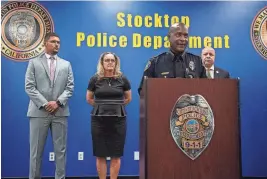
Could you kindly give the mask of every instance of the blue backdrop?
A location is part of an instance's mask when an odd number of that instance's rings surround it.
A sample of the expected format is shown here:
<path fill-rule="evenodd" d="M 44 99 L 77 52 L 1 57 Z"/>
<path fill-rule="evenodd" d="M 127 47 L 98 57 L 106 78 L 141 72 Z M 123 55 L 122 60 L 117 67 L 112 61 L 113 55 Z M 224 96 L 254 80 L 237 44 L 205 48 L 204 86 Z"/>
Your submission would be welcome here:
<path fill-rule="evenodd" d="M 159 36 L 163 38 L 167 35 L 168 27 L 154 27 L 155 23 L 150 27 L 127 27 L 118 27 L 124 24 L 122 20 L 118 22 L 117 13 L 125 15 L 124 20 L 126 20 L 127 14 L 144 16 L 157 14 L 163 17 L 160 22 L 164 23 L 164 15 L 177 16 L 181 20 L 183 16 L 188 16 L 187 22 L 190 27 L 190 36 L 199 36 L 203 40 L 208 35 L 212 40 L 216 36 L 222 37 L 222 48 L 216 48 L 216 65 L 228 70 L 232 77 L 241 77 L 241 103 L 242 159 L 243 176 L 267 176 L 267 144 L 266 140 L 267 112 L 267 79 L 267 62 L 257 52 L 253 46 L 250 36 L 250 29 L 254 18 L 260 10 L 266 6 L 266 2 L 40 2 L 40 4 L 48 10 L 54 22 L 55 32 L 61 36 L 61 47 L 59 55 L 72 63 L 75 81 L 75 92 L 70 101 L 71 116 L 69 117 L 68 138 L 67 169 L 67 176 L 91 176 L 96 175 L 95 159 L 92 155 L 90 128 L 90 115 L 91 107 L 86 103 L 85 96 L 89 78 L 96 72 L 96 67 L 99 56 L 102 52 L 109 51 L 115 52 L 121 57 L 121 69 L 129 79 L 132 85 L 133 99 L 127 108 L 128 114 L 128 127 L 126 145 L 120 175 L 139 175 L 138 161 L 134 159 L 134 151 L 139 151 L 139 98 L 137 90 L 146 62 L 151 57 L 167 50 L 163 43 L 161 48 L 154 50 L 153 46 L 146 48 L 143 43 L 140 47 L 134 47 L 133 34 L 138 33 L 144 36 Z M 16 62 L 1 55 L 2 95 L 2 177 L 27 177 L 29 169 L 29 123 L 26 115 L 29 99 L 24 90 L 24 78 L 28 62 Z M 95 35 L 99 33 L 107 33 L 107 35 L 127 36 L 127 46 L 105 47 L 88 47 L 86 40 L 88 35 Z M 54 176 L 54 163 L 49 161 L 49 152 L 53 151 L 52 141 L 49 135 L 44 154 L 43 167 L 43 176 Z M 191 42 L 192 47 L 187 50 L 198 55 L 204 46 L 203 42 L 199 46 Z M 85 35 L 85 40 L 77 47 L 77 32 Z M 78 152 L 84 152 L 84 161 L 78 161 Z M 135 23 L 140 22 L 138 16 Z M 213 47 L 217 44 L 211 43 Z"/>

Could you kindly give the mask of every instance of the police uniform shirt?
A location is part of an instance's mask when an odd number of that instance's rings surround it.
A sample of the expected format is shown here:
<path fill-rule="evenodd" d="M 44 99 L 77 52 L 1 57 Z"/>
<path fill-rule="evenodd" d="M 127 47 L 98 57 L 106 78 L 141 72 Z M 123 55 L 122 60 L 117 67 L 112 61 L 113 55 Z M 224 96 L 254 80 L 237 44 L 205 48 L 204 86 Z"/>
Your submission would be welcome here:
<path fill-rule="evenodd" d="M 206 71 L 202 63 L 201 57 L 198 56 L 190 53 L 186 52 L 179 56 L 175 56 L 171 51 L 168 51 L 156 56 L 149 60 L 145 68 L 142 79 L 140 85 L 138 89 L 139 95 L 143 84 L 144 76 L 148 77 L 149 78 L 206 78 Z"/>

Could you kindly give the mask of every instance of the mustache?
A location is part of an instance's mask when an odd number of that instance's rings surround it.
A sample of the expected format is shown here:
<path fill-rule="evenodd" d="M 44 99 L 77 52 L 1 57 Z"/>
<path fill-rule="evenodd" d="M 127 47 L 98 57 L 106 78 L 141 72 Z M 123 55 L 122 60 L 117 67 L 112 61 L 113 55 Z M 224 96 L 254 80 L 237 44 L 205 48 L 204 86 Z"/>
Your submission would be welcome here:
<path fill-rule="evenodd" d="M 212 60 L 211 57 L 207 57 L 205 58 L 203 59 L 205 60 Z"/>

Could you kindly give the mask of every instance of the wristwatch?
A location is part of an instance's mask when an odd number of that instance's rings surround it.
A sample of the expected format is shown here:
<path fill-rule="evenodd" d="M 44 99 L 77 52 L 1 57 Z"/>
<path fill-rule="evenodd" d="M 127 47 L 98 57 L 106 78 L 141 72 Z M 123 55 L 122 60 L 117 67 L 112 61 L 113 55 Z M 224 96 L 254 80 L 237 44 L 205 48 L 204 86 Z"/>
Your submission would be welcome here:
<path fill-rule="evenodd" d="M 62 106 L 62 105 L 58 99 L 56 102 L 61 108 Z"/>

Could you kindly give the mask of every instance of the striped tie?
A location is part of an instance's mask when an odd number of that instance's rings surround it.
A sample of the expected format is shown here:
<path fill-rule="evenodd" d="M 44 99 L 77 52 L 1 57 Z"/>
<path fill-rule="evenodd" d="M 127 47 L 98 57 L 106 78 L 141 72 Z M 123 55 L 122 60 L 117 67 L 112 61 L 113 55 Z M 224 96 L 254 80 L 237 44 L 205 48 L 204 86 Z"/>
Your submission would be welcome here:
<path fill-rule="evenodd" d="M 51 59 L 50 66 L 50 79 L 52 83 L 54 81 L 55 69 L 55 57 L 51 56 L 50 59 Z"/>

